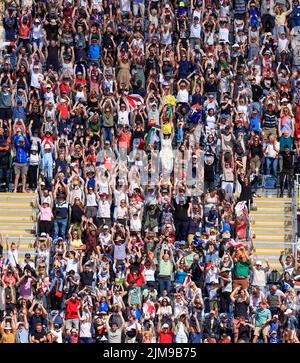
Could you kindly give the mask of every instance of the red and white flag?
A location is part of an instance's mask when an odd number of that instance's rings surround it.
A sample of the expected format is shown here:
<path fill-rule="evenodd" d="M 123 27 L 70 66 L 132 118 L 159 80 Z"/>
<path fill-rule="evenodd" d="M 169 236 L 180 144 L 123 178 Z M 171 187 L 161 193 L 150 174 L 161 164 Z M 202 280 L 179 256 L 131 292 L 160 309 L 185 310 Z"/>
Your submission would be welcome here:
<path fill-rule="evenodd" d="M 0 50 L 2 50 L 7 46 L 14 46 L 15 44 L 15 42 L 9 42 L 3 41 L 5 42 L 0 42 Z"/>
<path fill-rule="evenodd" d="M 124 94 L 124 98 L 128 105 L 131 111 L 135 110 L 136 109 L 141 105 L 144 104 L 144 98 L 137 94 Z"/>

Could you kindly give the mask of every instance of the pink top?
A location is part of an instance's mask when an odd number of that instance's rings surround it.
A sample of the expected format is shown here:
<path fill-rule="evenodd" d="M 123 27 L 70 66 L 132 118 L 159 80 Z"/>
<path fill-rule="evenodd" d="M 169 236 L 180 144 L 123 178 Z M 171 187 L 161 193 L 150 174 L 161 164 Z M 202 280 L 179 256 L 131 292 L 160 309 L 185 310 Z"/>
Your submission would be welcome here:
<path fill-rule="evenodd" d="M 45 207 L 47 208 L 41 207 L 40 208 L 40 220 L 47 221 L 51 221 L 52 215 L 52 211 L 50 207 Z"/>

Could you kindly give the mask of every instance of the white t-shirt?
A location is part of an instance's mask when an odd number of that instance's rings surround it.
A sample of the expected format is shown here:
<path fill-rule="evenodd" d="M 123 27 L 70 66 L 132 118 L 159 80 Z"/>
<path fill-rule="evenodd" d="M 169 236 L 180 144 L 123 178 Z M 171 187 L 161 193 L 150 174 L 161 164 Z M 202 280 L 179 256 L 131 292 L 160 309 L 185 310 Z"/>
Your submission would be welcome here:
<path fill-rule="evenodd" d="M 79 337 L 86 337 L 90 338 L 92 337 L 91 326 L 91 322 L 89 321 L 82 321 L 80 324 L 80 328 Z M 89 319 L 89 315 L 85 313 L 82 314 L 84 319 Z"/>
<path fill-rule="evenodd" d="M 66 269 L 66 273 L 67 273 L 72 270 L 74 270 L 77 275 L 78 273 L 79 262 L 73 259 L 69 259 L 67 260 Z"/>
<path fill-rule="evenodd" d="M 188 103 L 189 101 L 189 92 L 185 89 L 182 90 L 180 89 L 177 94 L 177 103 Z"/>
<path fill-rule="evenodd" d="M 259 270 L 254 267 L 253 270 L 253 286 L 257 286 L 262 287 L 266 285 L 266 278 L 264 270 L 262 269 Z"/>
<path fill-rule="evenodd" d="M 99 200 L 97 216 L 99 218 L 109 218 L 111 217 L 110 212 L 110 207 L 111 205 L 107 200 L 103 202 L 100 200 Z"/>
<path fill-rule="evenodd" d="M 111 237 L 111 235 L 109 232 L 106 236 L 105 234 L 101 232 L 99 235 L 99 239 L 100 237 L 103 241 L 103 245 L 106 246 L 107 246 L 109 241 L 110 241 Z"/>
<path fill-rule="evenodd" d="M 118 124 L 121 125 L 129 125 L 129 112 L 127 110 L 123 111 L 120 111 L 119 109 L 118 114 Z"/>
<path fill-rule="evenodd" d="M 31 73 L 31 85 L 30 83 L 31 87 L 33 87 L 39 89 L 41 88 L 41 86 L 39 82 L 39 81 L 43 81 L 44 77 L 43 74 L 36 72 L 38 73 L 32 72 Z"/>
<path fill-rule="evenodd" d="M 56 340 L 57 343 L 63 343 L 62 336 L 62 329 L 59 329 L 59 331 L 57 331 L 53 329 L 52 331 L 51 329 L 51 333 L 54 337 L 58 338 Z"/>
<path fill-rule="evenodd" d="M 266 143 L 264 146 L 266 147 L 265 154 L 266 157 L 275 158 L 278 156 L 278 155 L 275 150 L 274 147 L 275 146 L 278 151 L 279 149 L 279 144 L 276 140 L 275 143 L 275 145 L 271 144 L 272 143 Z"/>
<path fill-rule="evenodd" d="M 201 25 L 198 23 L 199 24 L 195 24 L 193 23 L 190 28 L 190 38 L 196 38 L 200 39 L 201 37 Z"/>
<path fill-rule="evenodd" d="M 140 217 L 139 219 L 139 215 L 136 219 L 136 216 L 135 218 L 131 218 L 130 221 L 130 230 L 133 231 L 140 231 L 142 227 Z"/>
<path fill-rule="evenodd" d="M 144 272 L 144 277 L 147 282 L 151 281 L 155 281 L 155 270 L 154 270 L 150 268 L 151 269 L 146 269 L 145 267 Z"/>
<path fill-rule="evenodd" d="M 229 30 L 226 28 L 220 28 L 219 31 L 219 40 L 225 42 L 229 42 Z"/>
<path fill-rule="evenodd" d="M 18 250 L 14 250 L 14 251 L 9 250 L 8 253 L 8 255 L 9 261 L 12 267 L 16 267 L 16 265 L 18 262 Z"/>

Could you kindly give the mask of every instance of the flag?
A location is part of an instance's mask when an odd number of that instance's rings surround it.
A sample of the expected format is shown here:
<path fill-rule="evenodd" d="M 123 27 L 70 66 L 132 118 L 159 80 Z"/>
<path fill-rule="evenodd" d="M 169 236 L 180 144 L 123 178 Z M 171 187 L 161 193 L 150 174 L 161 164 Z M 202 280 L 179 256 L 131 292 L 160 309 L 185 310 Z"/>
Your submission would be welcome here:
<path fill-rule="evenodd" d="M 188 274 L 185 279 L 184 281 L 183 288 L 184 288 L 190 285 L 191 281 L 191 277 L 190 274 Z"/>
<path fill-rule="evenodd" d="M 129 94 L 124 94 L 125 101 L 126 101 L 131 111 L 135 110 L 139 106 L 143 104 L 144 104 L 144 98 L 137 94 L 133 94 L 127 95 Z"/>
<path fill-rule="evenodd" d="M 3 268 L 7 267 L 10 262 L 9 258 L 2 258 L 0 264 Z"/>
<path fill-rule="evenodd" d="M 202 116 L 202 109 L 198 107 L 193 106 L 190 110 L 188 116 L 188 121 L 194 124 L 197 124 L 201 118 Z"/>
<path fill-rule="evenodd" d="M 14 46 L 15 44 L 15 42 L 0 42 L 0 50 L 2 50 L 7 46 Z"/>

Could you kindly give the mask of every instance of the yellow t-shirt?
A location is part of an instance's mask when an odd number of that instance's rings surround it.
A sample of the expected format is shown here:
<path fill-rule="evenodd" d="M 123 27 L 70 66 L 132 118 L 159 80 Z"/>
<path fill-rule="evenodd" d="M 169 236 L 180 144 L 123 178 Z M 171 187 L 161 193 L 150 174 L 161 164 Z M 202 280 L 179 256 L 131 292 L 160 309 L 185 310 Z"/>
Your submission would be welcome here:
<path fill-rule="evenodd" d="M 72 239 L 74 240 L 70 241 L 70 249 L 78 249 L 82 246 L 82 242 L 81 239 Z"/>
<path fill-rule="evenodd" d="M 0 330 L 1 338 L 0 342 L 3 343 L 16 343 L 16 329 L 13 329 L 8 332 L 1 328 Z"/>

